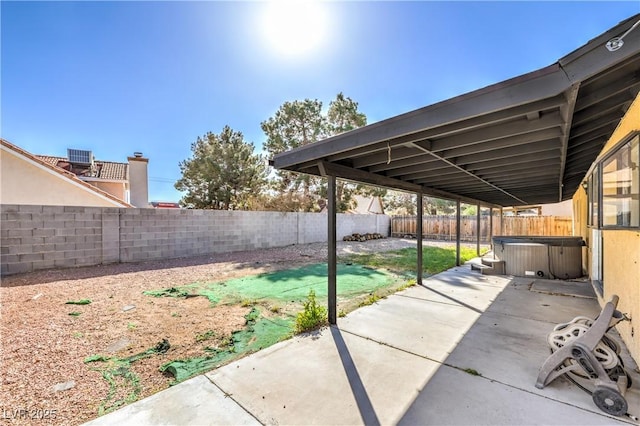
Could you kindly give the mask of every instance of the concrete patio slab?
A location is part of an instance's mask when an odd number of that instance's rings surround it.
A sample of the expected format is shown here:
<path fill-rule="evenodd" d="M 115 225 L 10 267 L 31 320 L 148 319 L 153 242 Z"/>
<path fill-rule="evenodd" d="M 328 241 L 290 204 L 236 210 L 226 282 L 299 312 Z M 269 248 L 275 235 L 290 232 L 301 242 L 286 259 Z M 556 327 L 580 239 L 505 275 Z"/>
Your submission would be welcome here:
<path fill-rule="evenodd" d="M 421 389 L 441 365 L 437 363 L 351 334 L 334 327 L 324 329 L 314 336 L 300 337 L 279 344 L 207 374 L 210 379 L 265 424 L 394 424 L 402 417 Z"/>
<path fill-rule="evenodd" d="M 385 299 L 380 301 L 364 309 L 360 309 L 337 321 L 340 329 L 393 347 L 438 361 L 444 360 L 455 347 L 461 337 L 481 315 L 483 311 L 453 304 L 446 304 L 396 295 L 392 295 Z"/>
<path fill-rule="evenodd" d="M 544 294 L 522 288 L 513 288 L 509 286 L 501 292 L 492 305 L 488 308 L 488 312 L 541 321 L 550 324 L 545 330 L 545 334 L 551 331 L 556 324 L 567 322 L 578 316 L 586 316 L 594 319 L 601 311 L 595 299 L 563 296 Z"/>
<path fill-rule="evenodd" d="M 625 424 L 624 422 L 592 412 L 579 409 L 572 405 L 541 397 L 502 383 L 495 382 L 483 377 L 473 376 L 459 370 L 445 366 L 440 369 L 424 388 L 398 424 L 403 425 L 578 425 L 604 425 Z"/>
<path fill-rule="evenodd" d="M 456 286 L 448 282 L 435 278 L 424 281 L 423 285 L 416 285 L 396 294 L 397 295 L 446 304 L 452 304 L 469 308 L 473 310 L 477 310 L 484 311 L 494 300 L 497 296 L 509 283 L 509 279 L 503 278 L 499 281 L 493 278 L 490 285 L 485 285 L 484 282 L 475 283 L 471 285 L 463 286 Z"/>
<path fill-rule="evenodd" d="M 527 392 L 537 394 L 574 405 L 599 413 L 588 394 L 581 391 L 567 380 L 558 380 L 541 390 L 534 386 L 540 368 L 550 354 L 545 333 L 538 333 L 540 329 L 550 328 L 548 323 L 492 313 L 486 313 L 470 329 L 451 355 L 445 362 L 450 365 L 462 368 L 473 368 L 485 378 L 509 385 Z M 490 352 L 492 356 L 486 356 Z"/>
<path fill-rule="evenodd" d="M 536 279 L 533 284 L 531 290 L 536 292 L 545 293 L 553 295 L 560 295 L 590 298 L 597 298 L 590 283 L 583 281 L 565 281 Z"/>
<path fill-rule="evenodd" d="M 222 425 L 257 425 L 261 424 L 255 418 L 233 400 L 226 395 L 209 380 L 202 375 L 191 379 L 116 411 L 98 418 L 85 424 L 90 426 L 109 425 L 199 425 L 211 424 Z"/>

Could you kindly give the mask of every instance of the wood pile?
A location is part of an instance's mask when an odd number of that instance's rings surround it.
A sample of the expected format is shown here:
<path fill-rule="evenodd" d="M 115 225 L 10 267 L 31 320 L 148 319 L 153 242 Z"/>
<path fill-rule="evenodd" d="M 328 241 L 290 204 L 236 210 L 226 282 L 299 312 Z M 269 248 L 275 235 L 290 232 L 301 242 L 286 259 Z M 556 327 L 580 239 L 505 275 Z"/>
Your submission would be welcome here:
<path fill-rule="evenodd" d="M 343 241 L 353 241 L 364 242 L 368 240 L 382 239 L 385 237 L 384 236 L 378 233 L 369 233 L 363 234 L 353 233 L 355 234 L 348 235 L 343 237 Z"/>

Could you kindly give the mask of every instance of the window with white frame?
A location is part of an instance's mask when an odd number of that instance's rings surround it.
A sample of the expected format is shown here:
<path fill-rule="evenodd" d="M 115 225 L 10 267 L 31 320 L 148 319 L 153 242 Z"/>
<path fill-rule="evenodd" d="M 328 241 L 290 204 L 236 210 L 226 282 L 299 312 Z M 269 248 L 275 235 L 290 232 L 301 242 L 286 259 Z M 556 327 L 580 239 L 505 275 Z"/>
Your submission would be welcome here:
<path fill-rule="evenodd" d="M 599 166 L 596 166 L 593 171 L 593 172 L 589 177 L 587 185 L 588 203 L 589 208 L 588 211 L 588 225 L 595 227 L 599 227 L 599 181 Z"/>
<path fill-rule="evenodd" d="M 601 189 L 601 223 L 603 227 L 640 227 L 640 157 L 639 153 L 640 137 L 637 133 L 636 135 L 616 149 L 601 162 L 601 185 L 592 182 L 597 189 Z M 593 181 L 597 179 L 595 172 Z"/>

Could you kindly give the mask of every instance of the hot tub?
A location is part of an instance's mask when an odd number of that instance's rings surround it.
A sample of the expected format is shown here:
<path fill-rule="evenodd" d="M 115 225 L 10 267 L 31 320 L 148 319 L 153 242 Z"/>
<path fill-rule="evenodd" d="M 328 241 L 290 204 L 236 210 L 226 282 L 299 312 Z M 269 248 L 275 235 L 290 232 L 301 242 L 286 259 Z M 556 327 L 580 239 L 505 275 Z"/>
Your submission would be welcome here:
<path fill-rule="evenodd" d="M 524 277 L 528 276 L 541 278 L 560 279 L 569 279 L 582 277 L 582 248 L 585 244 L 581 237 L 557 237 L 535 236 L 494 236 L 492 240 L 494 257 L 505 262 L 505 274 Z"/>

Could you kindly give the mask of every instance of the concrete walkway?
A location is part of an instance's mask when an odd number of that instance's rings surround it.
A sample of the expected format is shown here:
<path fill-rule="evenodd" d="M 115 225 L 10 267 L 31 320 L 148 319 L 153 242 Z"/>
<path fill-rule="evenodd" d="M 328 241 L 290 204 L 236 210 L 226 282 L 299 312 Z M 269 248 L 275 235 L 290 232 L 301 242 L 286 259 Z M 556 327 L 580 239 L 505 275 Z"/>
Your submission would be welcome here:
<path fill-rule="evenodd" d="M 330 327 L 313 334 L 294 338 L 197 377 L 88 423 L 92 425 L 115 424 L 344 424 L 533 425 L 588 425 L 639 424 L 634 419 L 609 417 L 594 405 L 590 396 L 562 377 L 541 390 L 534 387 L 539 368 L 550 353 L 545 337 L 555 324 L 568 321 L 579 315 L 595 317 L 600 310 L 588 284 L 478 275 L 464 265 L 427 279 L 422 286 L 415 286 L 341 318 L 337 327 Z M 634 373 L 634 385 L 626 395 L 630 414 L 640 417 L 640 374 Z M 627 353 L 623 352 L 625 366 L 637 368 Z"/>

